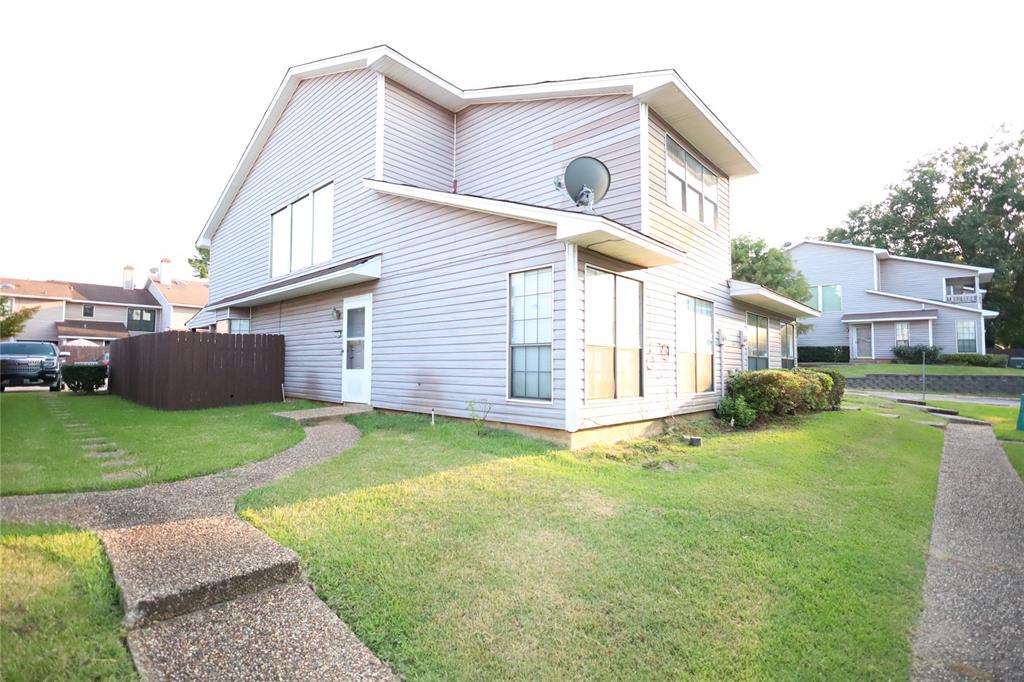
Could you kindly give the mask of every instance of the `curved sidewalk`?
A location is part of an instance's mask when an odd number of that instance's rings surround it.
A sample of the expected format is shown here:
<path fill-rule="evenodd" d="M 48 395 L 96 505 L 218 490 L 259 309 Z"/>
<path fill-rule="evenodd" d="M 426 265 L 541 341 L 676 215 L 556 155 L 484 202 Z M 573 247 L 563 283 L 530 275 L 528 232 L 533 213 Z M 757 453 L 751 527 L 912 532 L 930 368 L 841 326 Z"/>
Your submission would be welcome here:
<path fill-rule="evenodd" d="M 913 680 L 1021 679 L 1024 668 L 1024 484 L 1009 462 L 990 427 L 950 423 L 946 429 L 924 591 L 924 607 L 915 632 Z"/>

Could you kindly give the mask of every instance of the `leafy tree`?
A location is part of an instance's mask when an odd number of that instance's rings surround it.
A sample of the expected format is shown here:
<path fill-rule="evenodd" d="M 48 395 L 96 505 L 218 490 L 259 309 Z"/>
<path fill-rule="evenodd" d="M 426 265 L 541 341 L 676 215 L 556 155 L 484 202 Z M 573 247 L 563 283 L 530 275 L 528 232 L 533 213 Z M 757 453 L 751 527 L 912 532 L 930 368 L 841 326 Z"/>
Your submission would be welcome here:
<path fill-rule="evenodd" d="M 732 273 L 735 278 L 764 286 L 797 301 L 806 301 L 810 295 L 810 290 L 804 275 L 794 268 L 790 255 L 787 251 L 776 247 L 768 247 L 764 239 L 756 239 L 748 235 L 742 235 L 732 240 Z"/>
<path fill-rule="evenodd" d="M 209 279 L 210 249 L 203 247 L 197 247 L 197 255 L 188 259 L 188 263 L 196 276 L 202 279 Z"/>
<path fill-rule="evenodd" d="M 912 166 L 902 181 L 887 188 L 889 193 L 881 202 L 865 204 L 851 211 L 843 224 L 827 231 L 825 239 L 831 241 L 850 240 L 853 244 L 884 248 L 896 255 L 993 267 L 995 272 L 992 282 L 986 285 L 985 307 L 999 311 L 999 317 L 987 322 L 986 338 L 1004 346 L 1024 346 L 1024 132 L 1012 137 L 1001 130 L 987 142 L 974 146 L 961 144 L 923 159 Z"/>
<path fill-rule="evenodd" d="M 29 319 L 39 310 L 39 306 L 26 307 L 14 312 L 12 301 L 6 297 L 0 297 L 0 339 L 6 339 L 15 337 L 22 332 Z"/>

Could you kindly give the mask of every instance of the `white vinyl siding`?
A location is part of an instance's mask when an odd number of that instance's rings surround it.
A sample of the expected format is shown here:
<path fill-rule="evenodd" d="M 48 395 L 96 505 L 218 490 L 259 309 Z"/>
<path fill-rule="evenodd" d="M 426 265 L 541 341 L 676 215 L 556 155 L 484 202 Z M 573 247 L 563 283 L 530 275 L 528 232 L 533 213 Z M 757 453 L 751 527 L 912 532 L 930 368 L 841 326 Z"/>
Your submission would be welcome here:
<path fill-rule="evenodd" d="M 551 400 L 552 394 L 553 283 L 553 268 L 544 268 L 509 274 L 510 399 L 526 399 Z"/>

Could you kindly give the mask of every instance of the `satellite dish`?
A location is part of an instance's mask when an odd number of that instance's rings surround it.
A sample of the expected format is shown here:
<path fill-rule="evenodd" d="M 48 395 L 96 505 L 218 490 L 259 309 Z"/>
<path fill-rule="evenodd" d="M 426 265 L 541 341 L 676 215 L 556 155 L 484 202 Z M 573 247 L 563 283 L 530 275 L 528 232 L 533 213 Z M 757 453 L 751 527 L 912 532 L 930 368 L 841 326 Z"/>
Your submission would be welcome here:
<path fill-rule="evenodd" d="M 581 206 L 592 212 L 594 205 L 602 200 L 610 187 L 611 175 L 606 165 L 598 159 L 591 157 L 578 157 L 568 164 L 564 173 L 564 188 L 576 205 Z"/>

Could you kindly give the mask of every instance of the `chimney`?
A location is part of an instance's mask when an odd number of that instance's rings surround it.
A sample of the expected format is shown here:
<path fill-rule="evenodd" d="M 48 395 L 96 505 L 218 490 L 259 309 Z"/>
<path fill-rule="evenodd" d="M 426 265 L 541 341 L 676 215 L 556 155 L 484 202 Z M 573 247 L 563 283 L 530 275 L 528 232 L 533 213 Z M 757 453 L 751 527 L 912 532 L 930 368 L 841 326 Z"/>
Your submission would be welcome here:
<path fill-rule="evenodd" d="M 130 265 L 126 265 L 123 270 L 123 289 L 131 290 L 135 288 L 134 273 L 134 268 Z"/>
<path fill-rule="evenodd" d="M 171 276 L 170 269 L 171 261 L 168 257 L 161 258 L 159 269 L 159 282 L 162 284 L 167 285 L 171 284 Z"/>

